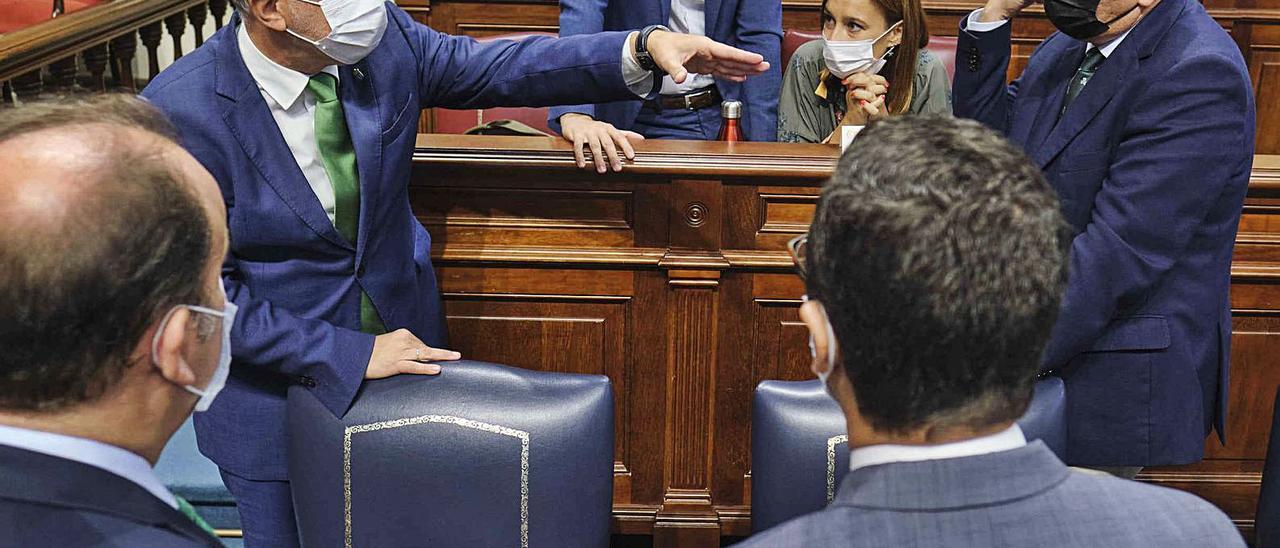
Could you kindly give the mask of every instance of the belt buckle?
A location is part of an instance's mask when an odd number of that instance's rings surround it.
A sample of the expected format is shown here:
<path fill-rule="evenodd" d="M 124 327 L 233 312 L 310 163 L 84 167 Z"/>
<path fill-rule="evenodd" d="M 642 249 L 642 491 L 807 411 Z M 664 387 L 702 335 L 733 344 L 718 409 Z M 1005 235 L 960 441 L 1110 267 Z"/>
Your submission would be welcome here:
<path fill-rule="evenodd" d="M 683 95 L 684 107 L 687 110 L 694 110 L 692 101 L 694 96 L 699 94 L 697 93 L 693 94 Z"/>

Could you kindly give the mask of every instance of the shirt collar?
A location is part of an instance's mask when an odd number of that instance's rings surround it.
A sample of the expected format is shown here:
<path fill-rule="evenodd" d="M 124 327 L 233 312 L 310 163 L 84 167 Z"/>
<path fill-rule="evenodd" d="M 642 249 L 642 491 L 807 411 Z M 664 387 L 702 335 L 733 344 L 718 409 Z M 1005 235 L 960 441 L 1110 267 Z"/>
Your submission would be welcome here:
<path fill-rule="evenodd" d="M 1112 54 L 1119 46 L 1122 41 L 1137 27 L 1135 26 L 1109 42 L 1099 47 L 1100 50 L 1104 58 L 1109 58 Z M 1097 47 L 1092 44 L 1088 44 L 1086 50 L 1089 51 Z"/>
<path fill-rule="evenodd" d="M 250 74 L 261 89 L 284 110 L 291 109 L 308 85 L 310 76 L 283 66 L 270 59 L 258 49 L 249 36 L 242 23 L 237 32 L 238 49 Z M 325 66 L 322 72 L 338 77 L 337 65 Z"/>
<path fill-rule="evenodd" d="M 175 497 L 155 475 L 153 467 L 143 457 L 122 448 L 87 439 L 40 431 L 0 425 L 0 444 L 77 462 L 98 468 L 121 477 L 138 485 L 171 507 L 177 509 L 178 505 Z"/>
<path fill-rule="evenodd" d="M 1022 447 L 1027 444 L 1024 434 L 1018 425 L 1014 424 L 1007 429 L 996 434 L 957 442 L 937 445 L 901 445 L 889 444 L 875 445 L 857 448 L 851 451 L 849 465 L 851 471 L 871 466 L 899 462 L 914 462 L 958 458 L 1006 451 Z"/>

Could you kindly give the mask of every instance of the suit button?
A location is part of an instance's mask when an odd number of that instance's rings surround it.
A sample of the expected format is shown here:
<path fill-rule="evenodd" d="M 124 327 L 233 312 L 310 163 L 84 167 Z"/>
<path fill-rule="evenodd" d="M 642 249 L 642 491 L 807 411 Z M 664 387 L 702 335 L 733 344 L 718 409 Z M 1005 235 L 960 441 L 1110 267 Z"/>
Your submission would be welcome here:
<path fill-rule="evenodd" d="M 314 378 L 303 376 L 299 378 L 299 384 L 305 387 L 310 388 L 314 388 L 318 385 Z"/>

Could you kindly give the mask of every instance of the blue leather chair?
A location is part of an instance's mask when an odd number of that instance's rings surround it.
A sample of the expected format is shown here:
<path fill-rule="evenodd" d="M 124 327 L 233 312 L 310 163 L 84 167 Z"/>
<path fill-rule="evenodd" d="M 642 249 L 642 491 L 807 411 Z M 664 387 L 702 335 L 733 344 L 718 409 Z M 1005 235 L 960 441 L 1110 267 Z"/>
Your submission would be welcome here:
<path fill-rule="evenodd" d="M 1277 406 L 1273 412 L 1273 419 L 1263 472 L 1261 489 L 1257 505 L 1255 526 L 1256 536 L 1255 547 L 1260 548 L 1273 548 L 1280 547 L 1280 389 L 1278 389 L 1275 402 Z"/>
<path fill-rule="evenodd" d="M 752 527 L 755 532 L 762 531 L 795 517 L 822 509 L 829 503 L 848 469 L 849 455 L 845 419 L 838 405 L 825 392 L 818 380 L 796 382 L 765 381 L 758 386 L 754 395 L 752 434 Z M 1066 444 L 1064 384 L 1060 378 L 1050 377 L 1038 382 L 1029 410 L 1018 422 L 1029 440 L 1039 439 L 1061 456 Z"/>
<path fill-rule="evenodd" d="M 607 377 L 533 371 L 480 362 L 448 362 L 439 376 L 400 376 L 365 383 L 347 415 L 337 419 L 303 386 L 290 389 L 288 415 L 290 472 L 297 517 L 304 546 L 333 547 L 431 546 L 436 547 L 599 547 L 608 545 L 612 504 L 614 429 L 613 394 Z"/>
<path fill-rule="evenodd" d="M 233 498 L 224 485 L 216 465 L 201 454 L 198 449 L 192 421 L 188 419 L 167 444 L 155 468 L 158 477 L 174 494 L 187 500 L 213 529 L 234 532 L 241 530 L 240 518 Z M 228 547 L 237 548 L 244 545 L 239 537 L 223 537 L 223 541 Z"/>

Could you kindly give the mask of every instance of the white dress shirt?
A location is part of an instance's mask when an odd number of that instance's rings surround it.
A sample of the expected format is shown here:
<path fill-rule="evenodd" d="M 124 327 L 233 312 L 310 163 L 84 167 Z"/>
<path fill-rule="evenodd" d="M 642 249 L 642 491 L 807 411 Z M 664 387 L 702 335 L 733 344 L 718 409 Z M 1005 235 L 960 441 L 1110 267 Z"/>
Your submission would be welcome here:
<path fill-rule="evenodd" d="M 671 0 L 670 16 L 668 23 L 669 28 L 675 32 L 701 36 L 705 36 L 705 0 Z M 661 94 L 668 95 L 682 95 L 714 84 L 714 79 L 711 75 L 699 74 L 689 74 L 683 84 L 676 84 L 670 76 L 665 76 L 662 81 Z"/>
<path fill-rule="evenodd" d="M 39 431 L 0 425 L 0 445 L 31 451 L 92 466 L 121 477 L 138 485 L 174 509 L 178 508 L 176 498 L 155 475 L 153 468 L 143 457 L 121 448 L 92 440 Z"/>
<path fill-rule="evenodd" d="M 981 7 L 970 14 L 966 27 L 967 31 L 978 33 L 994 30 L 1008 23 L 1008 20 L 1002 20 L 991 22 L 983 22 L 979 20 L 983 9 Z M 1104 58 L 1109 58 L 1122 41 L 1132 32 L 1133 27 L 1118 37 L 1101 46 L 1101 52 Z M 1090 51 L 1096 47 L 1092 43 L 1088 43 L 1086 47 L 1086 52 Z"/>
<path fill-rule="evenodd" d="M 284 139 L 300 169 L 331 222 L 335 222 L 336 199 L 333 187 L 323 163 L 315 133 L 315 97 L 307 88 L 310 76 L 280 65 L 270 59 L 256 47 L 242 24 L 237 31 L 238 48 L 248 70 L 258 87 Z M 622 54 L 622 73 L 629 90 L 642 98 L 647 96 L 653 88 L 652 73 L 641 68 L 633 53 L 632 46 L 633 39 L 624 40 Z M 321 71 L 338 78 L 337 65 L 330 65 Z M 703 0 L 696 0 L 700 6 Z"/>
<path fill-rule="evenodd" d="M 914 462 L 968 457 L 1017 449 L 1027 444 L 1025 437 L 1019 426 L 1015 424 L 1009 428 L 996 434 L 957 442 L 937 445 L 897 445 L 889 444 L 875 445 L 857 448 L 851 451 L 849 466 L 851 471 L 870 466 L 901 462 Z"/>

